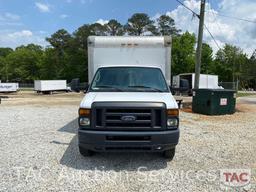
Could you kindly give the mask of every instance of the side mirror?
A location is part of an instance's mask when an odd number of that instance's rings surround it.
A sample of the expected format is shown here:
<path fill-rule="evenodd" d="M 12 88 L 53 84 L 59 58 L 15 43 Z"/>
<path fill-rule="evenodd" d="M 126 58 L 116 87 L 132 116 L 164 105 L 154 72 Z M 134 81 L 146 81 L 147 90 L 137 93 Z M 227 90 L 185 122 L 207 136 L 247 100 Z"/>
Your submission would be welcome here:
<path fill-rule="evenodd" d="M 86 84 L 84 87 L 84 93 L 86 93 L 87 92 L 89 88 L 89 84 Z"/>
<path fill-rule="evenodd" d="M 79 93 L 80 91 L 80 79 L 78 78 L 74 79 L 73 78 L 70 84 L 71 88 L 72 91 L 77 92 Z"/>

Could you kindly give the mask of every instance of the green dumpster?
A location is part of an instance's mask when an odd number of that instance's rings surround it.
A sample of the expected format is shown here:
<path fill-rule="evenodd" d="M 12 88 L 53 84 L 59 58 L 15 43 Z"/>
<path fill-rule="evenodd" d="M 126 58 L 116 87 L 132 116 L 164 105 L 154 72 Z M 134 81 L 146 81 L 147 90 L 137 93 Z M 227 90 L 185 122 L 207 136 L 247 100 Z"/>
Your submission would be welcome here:
<path fill-rule="evenodd" d="M 195 89 L 194 88 L 193 93 L 192 112 L 209 115 L 218 115 L 231 114 L 235 113 L 236 97 L 236 91 L 232 90 L 220 89 Z"/>

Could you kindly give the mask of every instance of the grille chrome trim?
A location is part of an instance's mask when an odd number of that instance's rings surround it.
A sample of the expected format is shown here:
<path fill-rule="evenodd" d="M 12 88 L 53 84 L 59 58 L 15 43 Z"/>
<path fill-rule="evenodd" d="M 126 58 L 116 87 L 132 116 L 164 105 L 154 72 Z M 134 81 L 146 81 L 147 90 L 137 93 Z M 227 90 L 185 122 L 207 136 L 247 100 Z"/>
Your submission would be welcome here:
<path fill-rule="evenodd" d="M 163 103 L 139 102 L 94 102 L 92 105 L 92 129 L 101 130 L 148 130 L 166 130 L 166 105 Z M 122 116 L 134 116 L 135 120 L 130 122 L 128 121 L 122 121 Z"/>

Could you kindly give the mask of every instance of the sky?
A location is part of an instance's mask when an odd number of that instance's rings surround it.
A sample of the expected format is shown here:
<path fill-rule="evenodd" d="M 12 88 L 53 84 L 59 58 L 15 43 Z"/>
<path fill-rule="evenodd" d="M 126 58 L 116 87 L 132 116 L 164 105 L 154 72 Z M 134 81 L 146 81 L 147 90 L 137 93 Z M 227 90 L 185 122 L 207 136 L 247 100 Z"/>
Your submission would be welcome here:
<path fill-rule="evenodd" d="M 127 19 L 133 15 L 132 14 L 140 12 L 148 14 L 152 19 L 156 19 L 159 15 L 166 14 L 170 16 L 175 20 L 176 26 L 184 32 L 187 31 L 197 34 L 198 28 L 198 19 L 193 16 L 190 11 L 183 7 L 175 0 L 0 0 L 0 47 L 10 47 L 14 48 L 22 44 L 35 43 L 44 46 L 48 45 L 44 38 L 48 37 L 59 29 L 63 28 L 72 33 L 79 27 L 84 24 L 97 22 L 104 23 L 111 19 L 116 19 L 123 24 L 127 23 Z M 204 32 L 204 42 L 209 43 L 215 52 L 226 43 L 232 44 L 240 47 L 250 56 L 256 47 L 256 23 L 246 22 L 221 16 L 219 15 L 224 15 L 251 20 L 256 22 L 256 0 L 206 0 L 206 7 L 205 24 L 216 40 L 216 43 L 205 29 Z M 200 0 L 181 0 L 185 5 L 197 13 L 199 13 L 200 7 Z"/>

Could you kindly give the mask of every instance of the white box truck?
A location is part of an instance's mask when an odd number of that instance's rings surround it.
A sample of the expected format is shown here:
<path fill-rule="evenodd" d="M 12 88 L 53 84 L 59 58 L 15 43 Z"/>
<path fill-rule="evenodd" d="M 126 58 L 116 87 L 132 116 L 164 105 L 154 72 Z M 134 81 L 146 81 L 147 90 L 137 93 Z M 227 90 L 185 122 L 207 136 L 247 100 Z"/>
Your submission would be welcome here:
<path fill-rule="evenodd" d="M 35 80 L 34 83 L 34 90 L 38 93 L 50 94 L 55 91 L 68 91 L 67 86 L 67 81 L 65 80 Z"/>
<path fill-rule="evenodd" d="M 181 85 L 183 80 L 187 81 L 188 87 L 188 93 L 190 94 L 192 93 L 192 89 L 194 89 L 195 75 L 195 73 L 184 73 L 173 77 L 172 86 L 177 89 L 178 88 L 183 88 L 181 87 L 185 85 Z M 218 85 L 218 76 L 216 75 L 204 74 L 200 74 L 199 88 L 202 89 L 218 89 L 223 88 Z"/>
<path fill-rule="evenodd" d="M 6 93 L 17 92 L 19 88 L 19 84 L 17 83 L 0 83 L 0 92 L 2 93 Z"/>
<path fill-rule="evenodd" d="M 81 102 L 79 110 L 79 120 L 78 143 L 80 153 L 85 156 L 89 156 L 95 152 L 124 151 L 146 151 L 162 153 L 166 158 L 173 159 L 175 152 L 175 148 L 178 143 L 179 137 L 179 110 L 176 102 L 169 89 L 170 81 L 171 41 L 171 37 L 108 37 L 92 36 L 88 38 L 88 53 L 89 61 L 88 65 L 89 85 L 84 98 Z"/>

